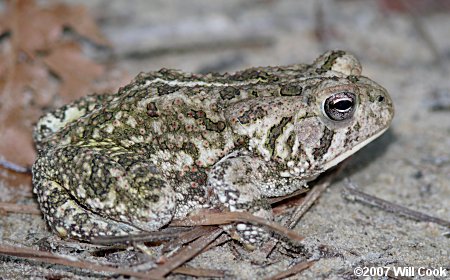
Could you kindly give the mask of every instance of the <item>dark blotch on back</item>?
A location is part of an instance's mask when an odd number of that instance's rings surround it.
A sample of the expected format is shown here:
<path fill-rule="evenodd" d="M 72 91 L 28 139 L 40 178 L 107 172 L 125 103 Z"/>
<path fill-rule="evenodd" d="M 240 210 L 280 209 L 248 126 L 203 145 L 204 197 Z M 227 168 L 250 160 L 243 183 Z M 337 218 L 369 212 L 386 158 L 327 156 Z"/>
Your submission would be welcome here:
<path fill-rule="evenodd" d="M 157 108 L 155 103 L 153 102 L 147 104 L 147 112 L 148 116 L 153 117 L 158 117 L 159 115 L 158 108 Z"/>
<path fill-rule="evenodd" d="M 179 90 L 179 87 L 177 86 L 172 86 L 165 84 L 158 86 L 158 95 L 160 96 L 170 94 L 175 92 Z"/>
<path fill-rule="evenodd" d="M 243 71 L 238 72 L 233 75 L 230 75 L 230 79 L 237 80 L 237 81 L 254 80 L 258 80 L 262 82 L 275 82 L 279 80 L 279 77 L 276 75 L 272 75 L 260 69 L 255 68 L 251 68 Z"/>
<path fill-rule="evenodd" d="M 301 95 L 302 91 L 303 90 L 301 86 L 297 85 L 293 85 L 285 84 L 284 86 L 283 84 L 280 90 L 280 95 L 285 96 L 296 96 Z"/>
<path fill-rule="evenodd" d="M 216 122 L 216 123 L 209 119 L 206 119 L 205 122 L 206 129 L 211 131 L 222 132 L 225 128 L 226 127 L 225 122 L 221 121 Z"/>
<path fill-rule="evenodd" d="M 220 91 L 220 95 L 222 99 L 227 100 L 233 99 L 234 97 L 239 95 L 240 93 L 239 89 L 236 88 L 231 86 L 229 86 L 224 88 Z"/>
<path fill-rule="evenodd" d="M 242 116 L 241 116 L 238 118 L 241 124 L 246 124 L 250 122 L 251 120 L 258 119 L 264 117 L 267 113 L 268 112 L 261 107 L 262 106 L 256 106 L 258 107 L 251 108 L 243 113 Z"/>

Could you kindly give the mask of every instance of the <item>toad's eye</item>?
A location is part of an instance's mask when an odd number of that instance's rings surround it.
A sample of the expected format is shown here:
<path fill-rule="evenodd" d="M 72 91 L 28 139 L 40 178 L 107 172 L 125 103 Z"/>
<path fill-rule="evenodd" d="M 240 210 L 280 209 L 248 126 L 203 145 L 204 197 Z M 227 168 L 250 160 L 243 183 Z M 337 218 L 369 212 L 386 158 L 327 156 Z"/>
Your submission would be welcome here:
<path fill-rule="evenodd" d="M 323 104 L 323 109 L 328 118 L 335 121 L 340 121 L 348 119 L 352 117 L 355 111 L 356 105 L 356 97 L 354 93 L 348 92 L 341 92 L 333 95 L 327 98 Z"/>

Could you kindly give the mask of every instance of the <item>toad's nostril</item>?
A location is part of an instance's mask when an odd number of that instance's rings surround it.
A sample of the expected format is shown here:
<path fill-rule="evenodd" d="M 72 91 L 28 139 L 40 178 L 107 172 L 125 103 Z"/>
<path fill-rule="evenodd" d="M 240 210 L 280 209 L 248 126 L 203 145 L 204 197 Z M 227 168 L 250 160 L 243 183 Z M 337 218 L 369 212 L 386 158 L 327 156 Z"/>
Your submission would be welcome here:
<path fill-rule="evenodd" d="M 379 103 L 380 102 L 383 102 L 385 98 L 383 97 L 385 96 L 379 95 L 377 99 Z"/>

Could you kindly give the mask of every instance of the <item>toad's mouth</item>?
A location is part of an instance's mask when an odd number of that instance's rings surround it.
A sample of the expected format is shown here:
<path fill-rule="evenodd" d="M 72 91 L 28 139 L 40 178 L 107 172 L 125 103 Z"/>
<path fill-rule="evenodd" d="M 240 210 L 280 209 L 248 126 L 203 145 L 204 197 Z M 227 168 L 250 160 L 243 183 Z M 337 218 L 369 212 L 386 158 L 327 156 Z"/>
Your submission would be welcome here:
<path fill-rule="evenodd" d="M 333 167 L 359 150 L 383 134 L 389 127 L 386 127 L 376 133 L 365 140 L 359 143 L 349 150 L 344 152 L 340 154 L 336 157 L 323 165 L 323 170 L 328 170 L 328 169 Z"/>

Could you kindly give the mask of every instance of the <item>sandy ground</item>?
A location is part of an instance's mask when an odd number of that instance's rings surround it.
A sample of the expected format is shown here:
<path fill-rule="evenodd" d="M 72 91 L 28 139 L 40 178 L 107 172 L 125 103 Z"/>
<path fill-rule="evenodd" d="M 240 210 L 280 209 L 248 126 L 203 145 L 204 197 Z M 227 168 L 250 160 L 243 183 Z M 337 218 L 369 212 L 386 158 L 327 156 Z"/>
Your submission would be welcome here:
<path fill-rule="evenodd" d="M 218 247 L 198 257 L 188 264 L 197 267 L 227 270 L 227 278 L 251 279 L 268 277 L 286 269 L 297 262 L 321 257 L 315 265 L 291 279 L 357 279 L 353 271 L 357 267 L 422 267 L 435 269 L 446 268 L 448 276 L 435 279 L 450 279 L 450 246 L 449 229 L 432 223 L 413 221 L 360 203 L 347 201 L 342 195 L 344 184 L 343 178 L 349 178 L 363 191 L 395 203 L 444 219 L 450 220 L 450 36 L 450 17 L 448 13 L 438 12 L 422 13 L 414 18 L 408 13 L 395 13 L 380 9 L 376 1 L 177 1 L 123 1 L 99 0 L 95 1 L 69 1 L 88 5 L 108 38 L 114 43 L 117 62 L 133 76 L 141 71 L 155 70 L 164 67 L 196 72 L 219 71 L 232 71 L 250 66 L 291 64 L 301 62 L 308 63 L 324 51 L 330 49 L 343 49 L 353 52 L 363 64 L 363 73 L 387 88 L 394 100 L 396 115 L 390 130 L 380 138 L 356 154 L 344 172 L 323 195 L 294 229 L 306 238 L 302 252 L 291 257 L 278 253 L 268 262 L 235 246 Z M 23 279 L 27 277 L 43 279 L 52 274 L 51 279 L 102 279 L 104 274 L 0 256 L 0 279 Z M 4 244 L 34 247 L 51 235 L 40 216 L 9 214 L 0 218 L 0 238 Z M 88 259 L 94 258 L 82 250 L 61 246 L 57 251 Z M 34 198 L 25 198 L 23 203 L 29 202 Z"/>

